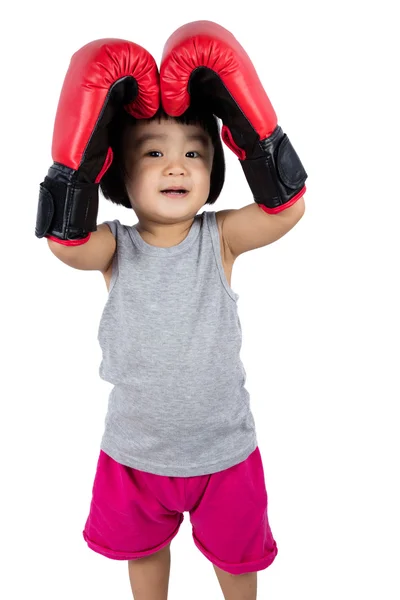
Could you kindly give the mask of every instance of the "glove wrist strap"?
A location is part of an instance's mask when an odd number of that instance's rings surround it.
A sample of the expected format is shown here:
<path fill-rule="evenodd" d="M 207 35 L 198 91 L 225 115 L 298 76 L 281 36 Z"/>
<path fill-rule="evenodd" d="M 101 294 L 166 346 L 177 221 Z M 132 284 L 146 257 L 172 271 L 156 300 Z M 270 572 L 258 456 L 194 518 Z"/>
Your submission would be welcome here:
<path fill-rule="evenodd" d="M 256 203 L 264 205 L 268 212 L 278 212 L 286 208 L 288 203 L 301 197 L 305 182 L 307 178 L 307 174 L 287 135 L 283 133 L 282 128 L 278 125 L 271 136 L 259 142 L 262 149 L 262 156 L 253 159 L 249 158 L 240 162 Z"/>
<path fill-rule="evenodd" d="M 74 181 L 71 176 L 74 172 L 67 173 L 64 166 L 62 177 L 58 171 L 58 176 L 54 178 L 54 169 L 50 169 L 49 174 L 40 185 L 40 189 L 35 234 L 39 238 L 46 236 L 51 236 L 64 241 L 72 241 L 87 238 L 88 234 L 97 229 L 98 199 L 98 184 Z"/>

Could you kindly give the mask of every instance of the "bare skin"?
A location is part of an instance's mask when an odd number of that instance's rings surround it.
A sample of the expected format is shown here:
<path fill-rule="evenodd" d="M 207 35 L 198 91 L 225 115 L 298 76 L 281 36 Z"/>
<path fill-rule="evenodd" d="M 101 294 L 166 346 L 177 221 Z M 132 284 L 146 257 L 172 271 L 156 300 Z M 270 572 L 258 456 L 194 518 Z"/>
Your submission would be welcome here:
<path fill-rule="evenodd" d="M 257 572 L 246 573 L 239 575 L 233 575 L 224 571 L 213 565 L 225 600 L 256 600 L 257 596 Z"/>
<path fill-rule="evenodd" d="M 128 560 L 129 577 L 134 600 L 168 600 L 168 589 L 170 573 L 171 556 L 170 553 L 170 544 L 158 552 L 147 557 L 135 560 Z"/>
<path fill-rule="evenodd" d="M 170 543 L 165 548 L 154 554 L 141 559 L 133 560 L 128 561 L 129 577 L 134 600 L 168 600 L 168 587 L 169 583 L 171 559 Z M 225 600 L 256 600 L 257 594 L 257 572 L 235 575 L 226 572 L 213 565 L 216 574 Z"/>

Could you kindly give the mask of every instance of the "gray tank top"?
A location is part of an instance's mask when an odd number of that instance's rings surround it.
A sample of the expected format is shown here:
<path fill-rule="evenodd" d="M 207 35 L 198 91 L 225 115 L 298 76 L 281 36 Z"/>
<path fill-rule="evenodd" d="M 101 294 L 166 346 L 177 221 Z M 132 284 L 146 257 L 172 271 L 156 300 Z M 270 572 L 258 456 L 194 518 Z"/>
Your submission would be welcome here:
<path fill-rule="evenodd" d="M 119 463 L 154 474 L 187 477 L 208 474 L 224 470 L 245 460 L 257 447 L 255 424 L 250 408 L 249 394 L 245 387 L 246 375 L 240 356 L 242 333 L 237 310 L 238 295 L 229 286 L 222 264 L 219 235 L 215 212 L 205 211 L 195 217 L 188 235 L 180 244 L 166 248 L 153 246 L 144 241 L 135 226 L 122 225 L 118 220 L 106 221 L 117 242 L 113 263 L 108 298 L 100 320 L 98 338 L 102 352 L 100 377 L 114 385 L 110 393 L 101 449 Z"/>

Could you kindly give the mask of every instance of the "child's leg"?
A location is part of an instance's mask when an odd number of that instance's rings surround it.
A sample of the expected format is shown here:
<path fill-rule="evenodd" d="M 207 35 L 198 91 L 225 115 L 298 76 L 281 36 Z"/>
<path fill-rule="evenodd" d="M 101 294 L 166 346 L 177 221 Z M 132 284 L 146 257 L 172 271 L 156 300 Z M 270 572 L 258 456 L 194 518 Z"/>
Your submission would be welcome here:
<path fill-rule="evenodd" d="M 240 575 L 234 575 L 220 569 L 215 565 L 213 565 L 225 600 L 256 600 L 257 596 L 257 572 L 253 572 Z"/>
<path fill-rule="evenodd" d="M 129 576 L 134 600 L 167 600 L 171 558 L 170 551 L 170 544 L 158 552 L 143 558 L 128 561 Z"/>

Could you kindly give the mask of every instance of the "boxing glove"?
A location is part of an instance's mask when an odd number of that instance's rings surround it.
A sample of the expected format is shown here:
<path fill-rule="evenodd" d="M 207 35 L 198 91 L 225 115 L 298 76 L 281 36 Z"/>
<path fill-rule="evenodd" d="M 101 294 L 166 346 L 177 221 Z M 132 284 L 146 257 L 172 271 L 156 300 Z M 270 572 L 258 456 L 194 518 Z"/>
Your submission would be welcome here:
<path fill-rule="evenodd" d="M 256 203 L 269 214 L 278 213 L 292 205 L 305 194 L 307 174 L 288 137 L 277 123 L 277 116 L 252 64 L 248 55 L 232 34 L 220 25 L 210 21 L 195 21 L 178 28 L 168 39 L 163 50 L 160 72 L 161 102 L 166 112 L 172 116 L 181 115 L 193 101 L 210 110 L 223 121 L 221 136 L 223 141 L 238 157 Z"/>
<path fill-rule="evenodd" d="M 92 41 L 81 48 L 72 56 L 59 99 L 53 132 L 52 149 L 53 163 L 40 187 L 35 235 L 39 238 L 46 237 L 65 245 L 78 245 L 86 243 L 97 228 L 96 223 L 98 211 L 98 189 L 100 180 L 112 162 L 112 152 L 108 142 L 110 126 L 117 111 L 123 109 L 136 118 L 148 118 L 154 115 L 159 106 L 159 75 L 157 66 L 153 58 L 144 48 L 130 41 L 110 38 Z"/>

